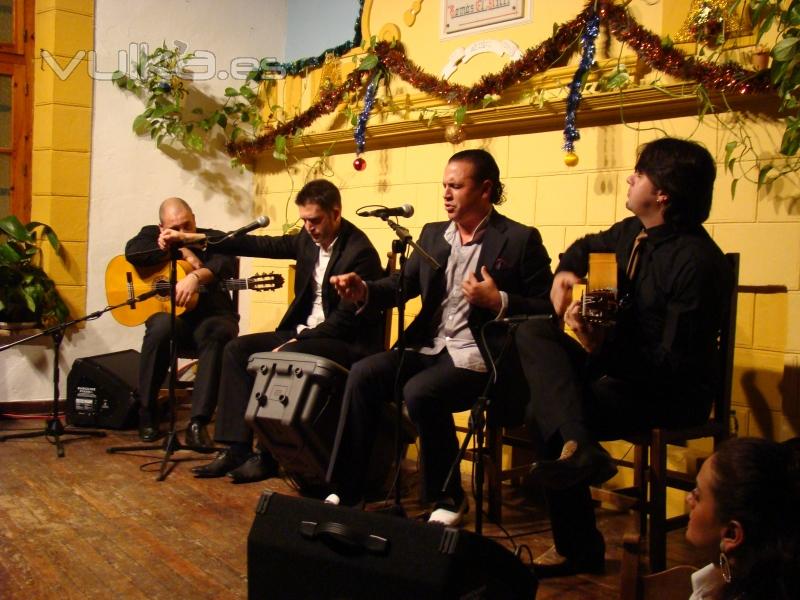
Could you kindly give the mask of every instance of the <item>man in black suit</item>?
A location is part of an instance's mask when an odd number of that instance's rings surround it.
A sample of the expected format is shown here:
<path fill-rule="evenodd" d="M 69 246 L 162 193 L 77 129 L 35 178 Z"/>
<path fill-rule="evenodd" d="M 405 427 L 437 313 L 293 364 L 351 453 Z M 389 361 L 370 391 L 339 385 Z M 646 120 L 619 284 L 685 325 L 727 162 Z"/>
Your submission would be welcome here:
<path fill-rule="evenodd" d="M 451 480 L 446 491 L 441 490 L 448 472 L 459 451 L 452 413 L 471 408 L 487 378 L 484 350 L 477 344 L 483 324 L 493 319 L 529 313 L 550 313 L 552 309 L 548 296 L 551 280 L 550 261 L 537 230 L 501 216 L 493 206 L 501 202 L 503 189 L 495 159 L 484 150 L 465 150 L 452 156 L 443 172 L 444 206 L 450 220 L 425 225 L 417 243 L 441 265 L 437 270 L 414 251 L 406 266 L 404 285 L 407 299 L 422 295 L 422 310 L 406 331 L 406 347 L 402 367 L 397 349 L 368 357 L 353 365 L 346 386 L 344 400 L 346 420 L 334 472 L 336 492 L 329 500 L 353 505 L 363 497 L 365 466 L 373 445 L 381 401 L 392 400 L 395 376 L 398 372 L 404 400 L 420 435 L 425 495 L 435 506 L 430 521 L 450 525 L 459 523 L 466 509 L 466 498 L 458 475 Z M 343 298 L 371 306 L 388 307 L 396 304 L 399 274 L 369 283 L 357 274 L 352 273 L 332 279 Z"/>
<path fill-rule="evenodd" d="M 200 295 L 197 307 L 175 318 L 178 347 L 197 351 L 199 359 L 197 374 L 192 395 L 191 420 L 186 432 L 185 445 L 200 448 L 214 447 L 206 429 L 216 407 L 222 356 L 225 344 L 238 335 L 238 317 L 229 294 L 213 283 L 235 276 L 235 257 L 211 254 L 199 249 L 180 248 L 180 259 L 187 261 L 193 270 L 176 284 L 176 304 L 184 307 L 203 284 L 209 290 Z M 157 395 L 169 366 L 170 314 L 157 313 L 148 318 L 142 344 L 139 374 L 139 433 L 142 440 L 148 442 L 156 440 L 160 435 L 157 411 Z M 223 234 L 217 231 L 197 228 L 194 214 L 184 199 L 172 197 L 163 201 L 159 210 L 160 225 L 147 225 L 125 245 L 126 259 L 138 267 L 159 266 L 170 258 L 158 246 L 157 241 L 162 231 L 172 231 L 214 236 Z"/>
<path fill-rule="evenodd" d="M 539 577 L 603 570 L 604 566 L 604 540 L 597 528 L 589 487 L 609 479 L 617 470 L 596 440 L 614 439 L 651 427 L 680 427 L 701 424 L 708 419 L 716 377 L 715 358 L 721 317 L 732 286 L 732 272 L 723 254 L 703 226 L 711 207 L 716 167 L 707 149 L 686 139 L 662 138 L 643 145 L 629 183 L 626 207 L 634 214 L 606 230 L 577 240 L 562 256 L 550 291 L 553 305 L 580 340 L 580 345 L 552 322 L 526 322 L 517 329 L 516 340 L 520 361 L 531 392 L 527 418 L 545 443 L 543 459 L 531 471 L 546 487 L 555 546 L 533 561 Z M 572 301 L 572 287 L 586 275 L 591 252 L 616 253 L 617 278 L 620 309 L 612 326 L 601 326 L 585 320 L 580 301 Z"/>
<path fill-rule="evenodd" d="M 381 264 L 375 248 L 363 232 L 341 216 L 341 197 L 337 186 L 325 180 L 314 180 L 303 186 L 295 200 L 304 228 L 299 234 L 278 236 L 241 236 L 214 246 L 215 252 L 248 256 L 296 260 L 294 299 L 275 331 L 240 336 L 225 346 L 219 391 L 220 401 L 214 439 L 228 446 L 210 463 L 193 469 L 196 476 L 202 478 L 229 476 L 237 483 L 260 481 L 276 474 L 277 466 L 272 456 L 264 448 L 252 453 L 252 432 L 244 419 L 254 379 L 247 371 L 248 358 L 253 353 L 280 350 L 311 354 L 330 359 L 347 368 L 355 361 L 383 348 L 384 323 L 380 311 L 370 310 L 356 314 L 353 304 L 342 301 L 329 281 L 332 276 L 353 271 L 370 280 L 382 275 Z M 202 236 L 186 236 L 168 231 L 160 240 L 164 246 L 177 239 L 184 242 L 202 241 Z"/>

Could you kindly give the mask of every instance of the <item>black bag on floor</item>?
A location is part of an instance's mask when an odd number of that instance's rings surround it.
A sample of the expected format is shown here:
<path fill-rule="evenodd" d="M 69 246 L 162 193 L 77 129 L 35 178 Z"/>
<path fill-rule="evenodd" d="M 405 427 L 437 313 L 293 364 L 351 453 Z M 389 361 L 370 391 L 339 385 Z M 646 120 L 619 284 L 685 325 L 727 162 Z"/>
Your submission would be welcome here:
<path fill-rule="evenodd" d="M 530 599 L 536 596 L 537 582 L 532 573 L 509 551 L 495 542 L 467 531 L 426 524 L 383 514 L 330 505 L 313 499 L 286 496 L 267 491 L 260 499 L 248 539 L 248 590 L 250 599 L 362 599 L 403 600 L 480 599 Z"/>

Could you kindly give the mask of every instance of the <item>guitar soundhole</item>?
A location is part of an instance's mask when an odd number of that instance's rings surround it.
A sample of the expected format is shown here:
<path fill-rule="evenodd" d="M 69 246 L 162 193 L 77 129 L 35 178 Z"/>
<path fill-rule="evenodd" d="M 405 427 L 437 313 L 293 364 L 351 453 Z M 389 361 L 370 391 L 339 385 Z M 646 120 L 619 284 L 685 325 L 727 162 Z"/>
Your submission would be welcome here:
<path fill-rule="evenodd" d="M 157 299 L 164 301 L 169 300 L 169 291 L 170 287 L 169 285 L 169 281 L 165 279 L 160 279 L 156 281 L 155 280 L 154 285 L 157 292 Z"/>

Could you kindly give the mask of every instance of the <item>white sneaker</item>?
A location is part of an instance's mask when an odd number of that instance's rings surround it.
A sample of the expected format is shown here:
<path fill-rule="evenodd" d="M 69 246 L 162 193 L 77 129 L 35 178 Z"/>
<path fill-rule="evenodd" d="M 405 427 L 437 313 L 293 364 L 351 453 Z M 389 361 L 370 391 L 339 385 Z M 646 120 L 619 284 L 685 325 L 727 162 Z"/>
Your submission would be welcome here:
<path fill-rule="evenodd" d="M 468 502 L 466 496 L 457 510 L 453 510 L 445 508 L 436 508 L 431 514 L 428 521 L 429 524 L 441 525 L 447 527 L 455 527 L 462 523 L 464 516 L 468 510 Z"/>
<path fill-rule="evenodd" d="M 333 493 L 332 493 L 325 498 L 324 503 L 338 506 L 340 503 L 340 498 L 337 494 Z"/>

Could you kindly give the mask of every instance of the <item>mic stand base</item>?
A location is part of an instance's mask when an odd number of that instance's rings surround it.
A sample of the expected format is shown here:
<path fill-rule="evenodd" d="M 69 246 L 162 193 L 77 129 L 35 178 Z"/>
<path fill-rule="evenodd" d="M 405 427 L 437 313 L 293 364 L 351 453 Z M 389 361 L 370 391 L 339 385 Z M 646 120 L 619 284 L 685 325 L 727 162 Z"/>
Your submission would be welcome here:
<path fill-rule="evenodd" d="M 165 480 L 175 465 L 167 466 L 170 462 L 174 463 L 176 459 L 171 458 L 173 454 L 178 451 L 187 450 L 199 453 L 208 453 L 223 449 L 221 448 L 211 448 L 186 445 L 181 443 L 178 438 L 177 433 L 173 427 L 166 435 L 164 441 L 158 444 L 147 444 L 133 445 L 110 447 L 105 450 L 110 454 L 128 452 L 163 450 L 164 454 L 161 460 L 161 465 L 159 471 L 159 475 L 156 480 L 161 481 Z"/>
<path fill-rule="evenodd" d="M 62 436 L 68 435 L 80 437 L 105 437 L 107 432 L 92 430 L 84 430 L 65 427 L 59 417 L 57 416 L 46 419 L 44 431 L 38 431 L 17 433 L 0 436 L 0 443 L 10 439 L 18 439 L 40 437 L 53 438 L 57 449 L 57 457 L 62 458 L 65 456 L 64 445 L 61 439 Z"/>
<path fill-rule="evenodd" d="M 51 417 L 46 420 L 44 431 L 11 434 L 0 436 L 0 443 L 10 439 L 17 439 L 39 437 L 54 438 L 58 458 L 62 458 L 66 455 L 61 437 L 67 435 L 90 437 L 106 437 L 106 432 L 91 430 L 80 430 L 65 428 L 60 419 L 59 412 L 60 348 L 66 328 L 78 322 L 97 318 L 106 310 L 93 313 L 83 318 L 70 321 L 54 326 L 41 332 L 4 346 L 0 350 L 5 350 L 23 342 L 48 334 L 53 338 L 53 397 Z"/>

